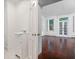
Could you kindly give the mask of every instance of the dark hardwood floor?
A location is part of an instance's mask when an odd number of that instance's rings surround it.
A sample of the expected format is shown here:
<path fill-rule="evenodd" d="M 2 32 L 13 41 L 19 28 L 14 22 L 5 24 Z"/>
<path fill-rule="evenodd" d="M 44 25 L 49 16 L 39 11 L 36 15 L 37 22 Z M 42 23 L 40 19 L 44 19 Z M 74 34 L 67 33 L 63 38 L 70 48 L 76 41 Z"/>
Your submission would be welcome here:
<path fill-rule="evenodd" d="M 75 59 L 75 38 L 73 38 L 65 37 L 67 38 L 63 37 L 59 37 L 47 36 L 43 36 L 42 43 L 42 52 L 39 54 L 38 59 Z"/>

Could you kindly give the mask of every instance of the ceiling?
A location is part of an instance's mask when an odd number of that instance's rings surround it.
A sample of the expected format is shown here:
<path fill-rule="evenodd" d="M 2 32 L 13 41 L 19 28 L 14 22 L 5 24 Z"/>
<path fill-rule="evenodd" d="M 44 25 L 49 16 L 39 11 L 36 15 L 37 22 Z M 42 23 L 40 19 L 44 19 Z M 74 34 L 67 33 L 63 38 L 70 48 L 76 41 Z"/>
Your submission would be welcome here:
<path fill-rule="evenodd" d="M 46 6 L 43 7 L 42 10 L 43 15 L 49 17 L 47 16 L 51 16 L 62 15 L 71 14 L 75 12 L 75 0 L 64 0 L 59 2 L 58 2 L 54 4 L 50 4 Z"/>
<path fill-rule="evenodd" d="M 60 1 L 62 0 L 38 0 L 38 4 L 42 7 L 47 5 L 50 4 L 55 3 Z M 6 0 L 8 1 L 12 2 L 10 3 L 17 4 L 21 2 L 21 1 L 25 1 L 23 0 Z M 27 1 L 31 1 L 29 0 L 24 0 Z"/>
<path fill-rule="evenodd" d="M 55 3 L 63 0 L 39 0 L 38 4 L 42 7 L 50 4 Z"/>
<path fill-rule="evenodd" d="M 42 12 L 45 16 L 58 15 L 66 14 L 71 13 L 73 13 L 75 9 L 75 0 L 38 0 L 38 4 L 42 7 L 44 8 L 41 8 Z M 31 1 L 29 0 L 7 0 L 5 1 L 10 1 L 12 3 L 17 5 L 19 3 L 23 1 Z"/>
<path fill-rule="evenodd" d="M 28 0 L 6 0 L 16 5 L 22 1 L 30 1 Z"/>

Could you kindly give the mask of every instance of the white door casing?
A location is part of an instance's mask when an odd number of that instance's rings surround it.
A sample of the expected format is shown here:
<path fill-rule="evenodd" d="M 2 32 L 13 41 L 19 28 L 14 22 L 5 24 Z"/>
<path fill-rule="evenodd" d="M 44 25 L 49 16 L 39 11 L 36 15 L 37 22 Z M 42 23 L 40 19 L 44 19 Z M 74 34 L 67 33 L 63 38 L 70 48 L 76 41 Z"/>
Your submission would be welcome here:
<path fill-rule="evenodd" d="M 29 36 L 28 34 L 29 38 L 28 42 L 30 43 L 28 43 L 29 53 L 29 59 L 38 59 L 38 35 L 37 37 L 38 31 L 38 3 L 37 5 L 38 1 L 36 0 L 31 0 L 30 4 L 30 8 L 29 21 Z"/>

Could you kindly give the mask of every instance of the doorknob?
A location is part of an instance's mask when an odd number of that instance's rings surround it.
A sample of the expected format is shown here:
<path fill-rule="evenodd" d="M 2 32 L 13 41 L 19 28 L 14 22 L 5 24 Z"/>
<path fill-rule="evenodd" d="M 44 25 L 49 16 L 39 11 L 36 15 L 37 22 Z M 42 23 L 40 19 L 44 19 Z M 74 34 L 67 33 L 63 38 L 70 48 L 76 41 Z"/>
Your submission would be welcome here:
<path fill-rule="evenodd" d="M 38 36 L 42 35 L 38 33 L 37 36 Z"/>
<path fill-rule="evenodd" d="M 32 36 L 36 36 L 36 34 L 32 34 Z"/>
<path fill-rule="evenodd" d="M 39 32 L 38 34 L 32 34 L 32 36 L 40 36 Z"/>

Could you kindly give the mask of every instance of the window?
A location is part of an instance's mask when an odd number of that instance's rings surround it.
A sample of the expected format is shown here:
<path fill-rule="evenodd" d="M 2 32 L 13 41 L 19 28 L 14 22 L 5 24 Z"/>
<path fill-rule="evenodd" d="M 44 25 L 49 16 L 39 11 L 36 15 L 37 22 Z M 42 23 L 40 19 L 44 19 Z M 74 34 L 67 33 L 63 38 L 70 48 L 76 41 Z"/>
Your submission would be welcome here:
<path fill-rule="evenodd" d="M 64 22 L 64 35 L 67 35 L 67 22 Z"/>
<path fill-rule="evenodd" d="M 59 34 L 62 35 L 67 35 L 68 33 L 68 28 L 67 30 L 68 24 L 68 17 L 62 17 L 64 18 L 60 18 L 59 21 Z"/>
<path fill-rule="evenodd" d="M 62 22 L 59 22 L 59 34 L 63 35 L 62 34 Z"/>
<path fill-rule="evenodd" d="M 68 20 L 68 17 L 62 17 L 64 18 L 60 18 L 59 21 L 63 21 Z"/>
<path fill-rule="evenodd" d="M 54 30 L 54 20 L 52 19 L 53 20 L 49 20 L 49 30 Z"/>

